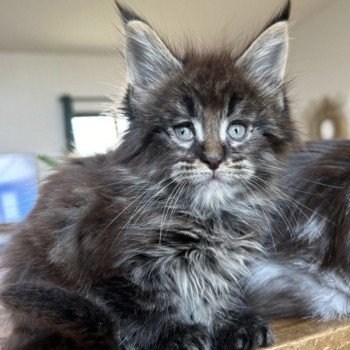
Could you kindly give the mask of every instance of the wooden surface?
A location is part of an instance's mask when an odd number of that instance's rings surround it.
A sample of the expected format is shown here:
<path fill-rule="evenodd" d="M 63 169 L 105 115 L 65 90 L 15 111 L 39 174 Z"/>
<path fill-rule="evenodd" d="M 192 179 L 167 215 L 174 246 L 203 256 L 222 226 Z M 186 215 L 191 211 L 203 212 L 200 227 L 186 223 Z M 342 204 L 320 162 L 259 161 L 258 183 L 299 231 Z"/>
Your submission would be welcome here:
<path fill-rule="evenodd" d="M 332 322 L 322 322 L 315 320 L 284 320 L 282 321 L 275 321 L 271 322 L 276 338 L 276 344 L 269 349 L 274 350 L 346 350 L 344 349 L 350 350 L 350 322 L 330 321 Z"/>
<path fill-rule="evenodd" d="M 0 349 L 2 349 L 1 343 L 2 344 L 3 344 L 5 339 L 9 335 L 10 331 L 10 327 L 8 323 L 7 317 L 2 306 L 0 304 Z"/>
<path fill-rule="evenodd" d="M 276 339 L 276 344 L 268 349 L 272 350 L 350 350 L 350 322 L 331 322 L 323 323 L 316 321 L 292 320 L 285 320 L 270 322 L 275 333 Z M 0 309 L 0 345 L 8 335 L 10 331 L 3 309 Z"/>

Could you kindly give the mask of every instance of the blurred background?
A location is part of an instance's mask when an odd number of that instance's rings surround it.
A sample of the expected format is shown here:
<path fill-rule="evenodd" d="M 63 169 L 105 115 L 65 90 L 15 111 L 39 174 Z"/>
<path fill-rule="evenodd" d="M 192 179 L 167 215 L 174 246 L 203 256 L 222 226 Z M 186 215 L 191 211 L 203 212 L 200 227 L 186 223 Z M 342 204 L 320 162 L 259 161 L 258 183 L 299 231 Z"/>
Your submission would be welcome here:
<path fill-rule="evenodd" d="M 124 120 L 100 115 L 108 106 L 111 96 L 118 95 L 125 85 L 125 71 L 122 57 L 119 51 L 122 42 L 121 25 L 113 0 L 0 0 L 0 223 L 20 221 L 26 216 L 36 199 L 38 179 L 42 179 L 55 164 L 58 158 L 70 151 L 85 155 L 103 151 L 116 145 L 127 124 Z M 290 57 L 288 65 L 293 113 L 298 121 L 304 139 L 317 139 L 348 138 L 350 134 L 350 0 L 292 0 L 292 17 Z M 233 41 L 248 37 L 259 31 L 264 22 L 283 6 L 284 1 L 278 0 L 152 0 L 125 0 L 135 11 L 141 14 L 172 42 L 179 42 L 188 35 L 208 46 L 222 36 Z"/>

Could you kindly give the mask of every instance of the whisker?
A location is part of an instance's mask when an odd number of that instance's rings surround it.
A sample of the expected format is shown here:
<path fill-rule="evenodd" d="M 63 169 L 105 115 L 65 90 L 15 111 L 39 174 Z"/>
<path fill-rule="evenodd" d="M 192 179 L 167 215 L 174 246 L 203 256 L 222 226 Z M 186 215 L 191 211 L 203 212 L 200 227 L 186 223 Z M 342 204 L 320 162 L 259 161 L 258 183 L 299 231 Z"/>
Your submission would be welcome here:
<path fill-rule="evenodd" d="M 168 180 L 169 179 L 165 179 L 160 183 L 156 184 L 147 189 L 139 195 L 126 207 L 111 220 L 111 221 L 105 228 L 103 232 L 105 232 L 121 215 L 137 201 L 140 200 L 140 203 L 142 203 L 142 199 L 144 198 L 157 187 L 161 186 L 159 185 L 161 184 Z M 162 187 L 157 193 L 157 194 L 165 188 Z M 122 232 L 122 230 L 119 231 Z"/>
<path fill-rule="evenodd" d="M 327 184 L 308 179 L 295 175 L 295 178 L 308 183 L 311 183 L 319 185 L 326 187 L 338 189 L 344 189 L 344 187 Z M 268 164 L 264 164 L 264 168 L 268 168 L 278 170 L 284 172 L 285 172 L 289 169 L 288 168 L 284 168 L 273 166 Z"/>
<path fill-rule="evenodd" d="M 323 216 L 314 210 L 308 207 L 295 199 L 287 194 L 281 191 L 278 187 L 274 187 L 274 190 L 277 191 L 280 196 L 291 202 L 295 205 L 293 206 L 297 209 L 308 219 L 308 216 L 297 206 L 300 206 L 307 210 L 312 214 L 313 213 L 317 215 L 331 224 L 334 225 L 334 223 L 330 221 L 329 220 L 329 219 Z M 268 182 L 260 178 L 259 177 L 259 181 L 261 181 L 265 183 L 269 183 Z"/>

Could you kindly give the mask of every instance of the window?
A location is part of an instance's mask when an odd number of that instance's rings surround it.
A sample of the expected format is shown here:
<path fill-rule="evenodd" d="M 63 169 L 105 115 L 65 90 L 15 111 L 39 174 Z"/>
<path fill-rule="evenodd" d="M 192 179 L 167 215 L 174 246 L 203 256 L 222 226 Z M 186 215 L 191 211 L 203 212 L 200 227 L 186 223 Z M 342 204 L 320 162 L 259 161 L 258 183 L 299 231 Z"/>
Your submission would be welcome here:
<path fill-rule="evenodd" d="M 121 133 L 127 126 L 125 121 L 119 120 L 119 125 L 117 125 L 117 121 L 115 117 L 102 115 L 103 105 L 111 101 L 107 99 L 99 97 L 78 97 L 64 96 L 60 99 L 63 105 L 66 137 L 66 145 L 67 151 L 77 153 L 82 156 L 87 156 L 98 153 L 102 153 L 110 149 L 115 148 L 119 141 Z"/>

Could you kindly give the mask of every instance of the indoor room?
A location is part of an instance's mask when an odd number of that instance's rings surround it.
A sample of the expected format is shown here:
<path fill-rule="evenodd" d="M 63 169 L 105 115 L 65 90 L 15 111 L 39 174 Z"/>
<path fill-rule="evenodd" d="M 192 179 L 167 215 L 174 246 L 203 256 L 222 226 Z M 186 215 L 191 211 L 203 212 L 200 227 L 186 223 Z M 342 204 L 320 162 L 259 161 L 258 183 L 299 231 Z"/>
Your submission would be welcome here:
<path fill-rule="evenodd" d="M 0 243 L 1 279 L 10 289 L 0 299 L 0 348 L 7 349 L 197 349 L 252 349 L 267 345 L 274 349 L 350 349 L 350 325 L 346 320 L 350 312 L 350 260 L 350 140 L 350 2 L 346 0 L 246 0 L 124 0 L 117 3 L 113 0 L 0 0 Z M 54 306 L 34 302 L 40 293 L 65 304 L 64 288 L 71 293 L 68 313 L 98 320 L 92 309 L 101 304 L 108 315 L 100 321 L 111 340 L 94 345 L 96 338 L 77 316 L 69 332 L 69 317 L 53 321 Z M 216 318 L 232 299 L 226 292 L 244 301 L 244 312 L 237 312 L 235 329 L 225 334 Z M 114 287 L 123 304 L 109 310 L 111 302 L 94 292 Z M 246 303 L 270 324 L 244 319 Z M 171 307 L 182 322 L 174 334 L 163 325 L 172 324 Z M 145 306 L 135 320 L 130 319 L 134 304 Z M 37 343 L 32 338 L 45 329 L 45 340 Z M 30 302 L 26 304 L 20 297 L 27 289 Z M 274 260 L 262 258 L 269 248 Z M 59 286 L 58 291 L 47 291 L 48 285 Z M 134 298 L 125 285 L 133 285 Z M 214 323 L 203 331 L 199 327 Z M 74 310 L 80 304 L 84 312 Z M 83 294 L 83 301 L 73 299 Z M 181 267 L 184 271 L 168 272 Z M 35 281 L 40 287 L 30 288 Z"/>

